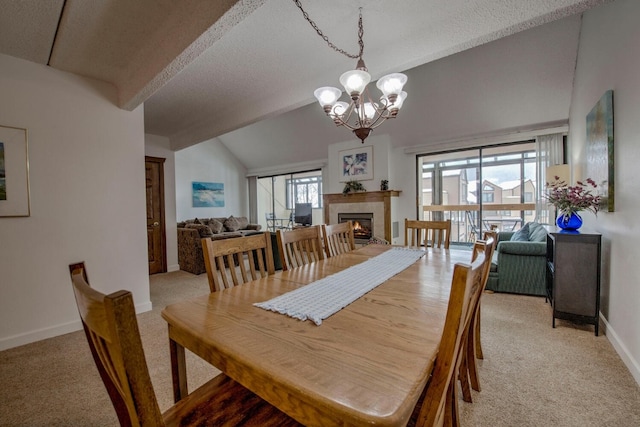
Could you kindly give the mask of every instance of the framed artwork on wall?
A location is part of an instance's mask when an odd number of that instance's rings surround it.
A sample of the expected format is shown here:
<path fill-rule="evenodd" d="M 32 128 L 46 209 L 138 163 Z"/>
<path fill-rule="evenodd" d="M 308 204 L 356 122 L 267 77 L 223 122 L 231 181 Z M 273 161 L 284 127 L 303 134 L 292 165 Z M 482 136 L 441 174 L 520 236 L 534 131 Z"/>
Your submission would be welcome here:
<path fill-rule="evenodd" d="M 30 198 L 27 129 L 0 125 L 0 217 L 26 217 L 30 216 Z"/>
<path fill-rule="evenodd" d="M 597 186 L 596 190 L 601 197 L 600 210 L 614 212 L 614 146 L 613 91 L 608 89 L 602 96 L 586 117 L 586 137 L 587 177 L 593 179 Z"/>
<path fill-rule="evenodd" d="M 340 156 L 339 161 L 341 165 L 341 171 L 340 182 L 369 180 L 374 179 L 373 168 L 373 146 L 365 146 L 353 149 L 338 152 Z"/>
<path fill-rule="evenodd" d="M 224 183 L 195 182 L 192 182 L 192 207 L 224 207 Z"/>

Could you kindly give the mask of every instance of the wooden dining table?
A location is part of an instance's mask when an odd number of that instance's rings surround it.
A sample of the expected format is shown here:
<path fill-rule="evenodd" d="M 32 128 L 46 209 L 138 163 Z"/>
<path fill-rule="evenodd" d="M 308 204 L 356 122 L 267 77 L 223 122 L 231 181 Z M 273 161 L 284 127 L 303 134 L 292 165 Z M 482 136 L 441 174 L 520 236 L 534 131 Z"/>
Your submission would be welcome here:
<path fill-rule="evenodd" d="M 470 262 L 471 252 L 466 250 L 428 248 L 418 261 L 326 319 L 319 325 L 256 307 L 254 303 L 265 301 L 350 267 L 382 253 L 392 247 L 387 245 L 367 245 L 356 250 L 228 289 L 169 305 L 161 312 L 168 325 L 175 401 L 187 395 L 185 349 L 189 350 L 305 425 L 368 425 L 395 426 L 407 423 L 432 370 L 444 324 L 455 262 Z"/>

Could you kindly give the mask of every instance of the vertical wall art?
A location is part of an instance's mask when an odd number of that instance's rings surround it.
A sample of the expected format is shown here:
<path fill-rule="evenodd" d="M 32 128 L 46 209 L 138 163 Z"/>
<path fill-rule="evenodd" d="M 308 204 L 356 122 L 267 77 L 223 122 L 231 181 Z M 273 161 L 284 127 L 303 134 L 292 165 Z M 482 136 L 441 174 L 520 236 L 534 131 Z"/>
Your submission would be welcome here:
<path fill-rule="evenodd" d="M 28 157 L 27 129 L 0 125 L 0 217 L 23 217 L 30 216 L 29 166 Z"/>
<path fill-rule="evenodd" d="M 614 212 L 614 129 L 613 106 L 613 91 L 608 89 L 589 113 L 586 118 L 587 131 L 586 136 L 587 176 L 594 180 L 597 185 L 596 189 L 601 197 L 600 210 Z"/>
<path fill-rule="evenodd" d="M 370 180 L 374 178 L 373 169 L 373 159 L 372 146 L 366 146 L 355 149 L 340 151 L 340 164 L 342 165 L 342 169 L 340 182 L 343 182 L 355 180 Z"/>
<path fill-rule="evenodd" d="M 219 183 L 197 182 L 192 182 L 192 207 L 224 207 L 224 183 Z"/>

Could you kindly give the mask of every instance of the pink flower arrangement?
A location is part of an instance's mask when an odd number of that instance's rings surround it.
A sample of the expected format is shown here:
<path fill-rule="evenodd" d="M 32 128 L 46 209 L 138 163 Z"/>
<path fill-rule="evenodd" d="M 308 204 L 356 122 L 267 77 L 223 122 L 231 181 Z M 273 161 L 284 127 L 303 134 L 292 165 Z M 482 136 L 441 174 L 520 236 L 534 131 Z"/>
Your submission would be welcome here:
<path fill-rule="evenodd" d="M 601 200 L 599 195 L 592 194 L 591 191 L 597 187 L 596 183 L 590 178 L 586 178 L 586 184 L 578 180 L 575 186 L 571 186 L 557 176 L 555 176 L 555 181 L 546 184 L 547 189 L 547 193 L 544 197 L 561 212 L 565 217 L 583 210 L 588 210 L 597 215 Z"/>

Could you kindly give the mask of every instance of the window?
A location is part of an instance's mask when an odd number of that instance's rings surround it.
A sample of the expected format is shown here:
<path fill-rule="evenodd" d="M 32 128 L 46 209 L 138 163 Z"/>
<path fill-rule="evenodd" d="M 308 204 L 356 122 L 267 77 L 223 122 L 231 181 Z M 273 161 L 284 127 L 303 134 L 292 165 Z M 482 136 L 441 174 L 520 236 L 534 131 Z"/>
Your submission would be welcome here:
<path fill-rule="evenodd" d="M 313 208 L 322 208 L 322 177 L 318 175 L 296 178 L 291 178 L 286 180 L 286 203 L 287 209 L 294 209 L 295 203 L 310 203 Z"/>
<path fill-rule="evenodd" d="M 489 192 L 483 192 L 482 197 L 482 202 L 487 203 L 493 203 L 494 201 L 494 195 L 493 191 Z"/>

